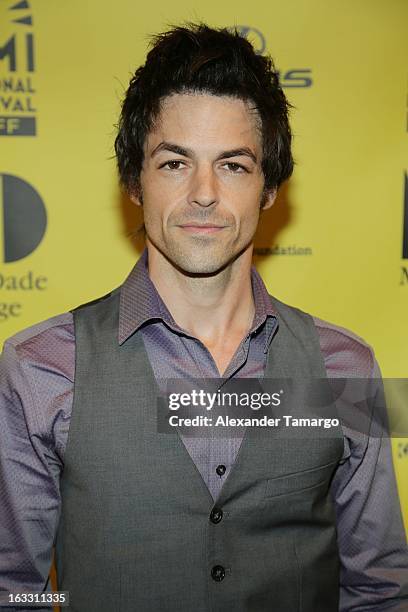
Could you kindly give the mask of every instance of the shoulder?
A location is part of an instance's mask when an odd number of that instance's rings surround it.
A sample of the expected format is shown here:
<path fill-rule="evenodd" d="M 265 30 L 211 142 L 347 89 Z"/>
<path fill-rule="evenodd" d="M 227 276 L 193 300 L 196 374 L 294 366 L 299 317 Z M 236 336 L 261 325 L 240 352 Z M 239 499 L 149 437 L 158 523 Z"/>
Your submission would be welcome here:
<path fill-rule="evenodd" d="M 74 312 L 92 312 L 106 304 L 110 310 L 110 301 L 120 296 L 120 287 L 111 292 L 96 299 L 80 305 L 72 310 L 49 318 L 24 329 L 11 336 L 5 341 L 1 358 L 3 369 L 18 362 L 21 367 L 27 367 L 41 370 L 43 374 L 61 374 L 72 380 L 74 376 L 75 362 L 75 335 Z"/>
<path fill-rule="evenodd" d="M 35 324 L 22 330 L 10 337 L 5 341 L 1 358 L 3 369 L 15 369 L 17 365 L 21 368 L 28 369 L 32 372 L 37 371 L 42 373 L 41 379 L 47 374 L 58 373 L 72 380 L 75 366 L 75 338 L 72 312 L 67 312 L 50 318 Z"/>
<path fill-rule="evenodd" d="M 360 377 L 364 378 L 372 376 L 375 366 L 375 357 L 373 348 L 362 338 L 350 330 L 338 325 L 326 321 L 314 316 L 312 316 L 319 338 L 320 346 L 323 355 L 328 376 L 351 377 Z"/>
<path fill-rule="evenodd" d="M 13 361 L 17 361 L 21 363 L 26 363 L 40 367 L 44 366 L 49 371 L 57 370 L 59 372 L 68 374 L 69 378 L 73 378 L 73 374 L 75 362 L 75 335 L 74 312 L 90 312 L 120 296 L 120 287 L 107 294 L 78 306 L 72 310 L 49 318 L 23 329 L 7 339 L 4 344 L 2 356 L 3 367 Z"/>
<path fill-rule="evenodd" d="M 4 346 L 12 346 L 18 354 L 23 354 L 48 345 L 51 351 L 55 341 L 72 338 L 74 334 L 73 323 L 73 316 L 71 312 L 67 312 L 49 318 L 23 329 L 7 339 Z"/>
<path fill-rule="evenodd" d="M 289 313 L 297 319 L 305 322 L 311 319 L 317 332 L 322 353 L 328 377 L 358 377 L 365 378 L 374 376 L 374 372 L 378 369 L 373 349 L 364 339 L 352 331 L 341 326 L 324 320 L 295 307 L 280 301 L 275 296 L 270 296 L 280 315 Z"/>

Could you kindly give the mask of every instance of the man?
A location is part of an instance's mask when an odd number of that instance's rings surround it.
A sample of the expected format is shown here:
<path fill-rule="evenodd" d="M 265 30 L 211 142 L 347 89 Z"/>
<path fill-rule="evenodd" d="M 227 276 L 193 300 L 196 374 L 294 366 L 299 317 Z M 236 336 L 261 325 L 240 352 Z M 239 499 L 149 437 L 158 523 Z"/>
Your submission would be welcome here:
<path fill-rule="evenodd" d="M 168 379 L 233 379 L 363 377 L 375 380 L 379 374 L 371 348 L 354 335 L 271 298 L 251 263 L 254 236 L 261 211 L 273 206 L 279 185 L 292 174 L 287 104 L 271 60 L 257 55 L 248 41 L 235 33 L 201 24 L 175 28 L 156 37 L 144 66 L 135 71 L 123 105 L 116 145 L 120 177 L 132 200 L 143 208 L 147 248 L 122 286 L 105 297 L 27 329 L 5 342 L 1 379 L 1 498 L 0 589 L 6 592 L 46 592 L 54 542 L 59 591 L 70 591 L 70 609 L 79 612 L 148 611 L 213 612 L 406 610 L 408 606 L 406 545 L 387 436 L 367 436 L 345 427 L 340 437 L 293 439 L 248 428 L 243 435 L 191 437 L 158 432 L 156 402 Z"/>

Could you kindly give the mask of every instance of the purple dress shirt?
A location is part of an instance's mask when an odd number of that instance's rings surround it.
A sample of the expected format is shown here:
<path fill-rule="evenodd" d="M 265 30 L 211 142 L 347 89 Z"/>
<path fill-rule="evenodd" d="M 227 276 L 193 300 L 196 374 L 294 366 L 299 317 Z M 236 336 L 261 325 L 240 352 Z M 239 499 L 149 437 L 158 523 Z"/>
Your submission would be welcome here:
<path fill-rule="evenodd" d="M 68 436 L 73 395 L 75 362 L 75 340 L 72 313 L 65 313 L 35 325 L 13 336 L 5 344 L 0 364 L 0 593 L 17 591 L 42 592 L 49 588 L 49 573 L 60 508 L 59 476 L 64 465 L 64 453 Z M 363 437 L 343 427 L 345 451 L 331 486 L 336 512 L 339 550 L 341 563 L 340 612 L 371 610 L 408 610 L 408 556 L 388 437 Z M 270 301 L 266 287 L 254 267 L 250 270 L 256 312 L 251 328 L 241 342 L 224 373 L 220 373 L 210 353 L 203 343 L 176 324 L 149 277 L 146 249 L 121 288 L 118 342 L 122 344 L 132 333 L 141 333 L 158 384 L 168 378 L 261 378 L 264 373 L 267 354 L 278 326 L 278 317 Z M 381 377 L 371 348 L 363 340 L 346 330 L 314 318 L 328 377 Z M 218 496 L 234 462 L 241 442 L 241 438 L 189 438 L 182 440 L 214 499 Z"/>

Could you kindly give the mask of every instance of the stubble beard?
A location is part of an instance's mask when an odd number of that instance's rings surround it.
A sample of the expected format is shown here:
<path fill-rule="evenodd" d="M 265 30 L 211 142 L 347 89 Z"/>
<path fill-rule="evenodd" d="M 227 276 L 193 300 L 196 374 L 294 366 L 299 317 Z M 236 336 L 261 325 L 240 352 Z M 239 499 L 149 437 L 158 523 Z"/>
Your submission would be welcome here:
<path fill-rule="evenodd" d="M 220 242 L 215 238 L 204 236 L 192 236 L 179 240 L 173 239 L 164 241 L 163 247 L 159 245 L 155 242 L 151 240 L 164 256 L 174 267 L 187 276 L 195 276 L 199 277 L 214 276 L 226 268 L 246 250 L 252 241 L 239 247 L 231 242 L 227 244 Z"/>

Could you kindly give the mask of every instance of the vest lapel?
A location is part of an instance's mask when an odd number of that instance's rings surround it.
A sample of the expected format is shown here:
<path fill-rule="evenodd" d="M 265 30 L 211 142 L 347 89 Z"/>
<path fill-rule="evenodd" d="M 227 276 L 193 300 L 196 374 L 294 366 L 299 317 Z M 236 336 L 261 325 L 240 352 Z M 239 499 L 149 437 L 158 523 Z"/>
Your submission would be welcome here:
<path fill-rule="evenodd" d="M 141 410 L 154 411 L 154 420 L 157 424 L 157 416 L 158 398 L 162 395 L 155 378 L 151 364 L 140 333 L 135 335 L 128 339 L 121 349 L 126 348 L 132 356 L 134 374 L 136 379 L 141 381 L 144 387 L 145 405 Z M 201 475 L 186 448 L 180 436 L 178 429 L 176 429 L 176 434 L 158 434 L 162 437 L 163 444 L 172 446 L 180 459 L 177 478 L 184 479 L 197 483 L 197 488 L 200 492 L 200 496 L 205 507 L 212 507 L 214 502 L 210 492 Z"/>

